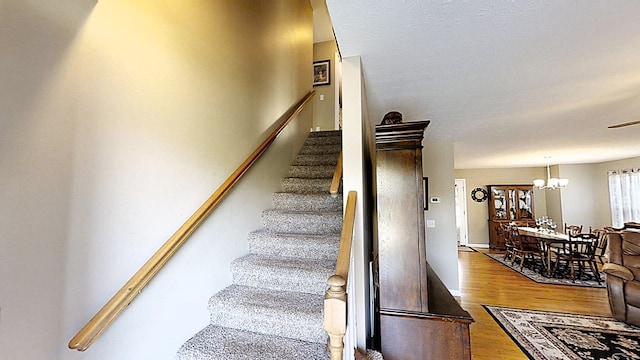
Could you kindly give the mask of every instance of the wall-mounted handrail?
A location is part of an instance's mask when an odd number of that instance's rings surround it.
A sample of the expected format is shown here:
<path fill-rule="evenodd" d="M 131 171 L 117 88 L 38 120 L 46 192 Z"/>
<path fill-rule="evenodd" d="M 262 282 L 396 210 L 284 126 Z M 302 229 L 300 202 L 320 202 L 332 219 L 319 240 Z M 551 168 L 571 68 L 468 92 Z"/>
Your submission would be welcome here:
<path fill-rule="evenodd" d="M 105 330 L 141 291 L 147 284 L 175 253 L 229 192 L 240 179 L 265 152 L 281 132 L 300 112 L 311 100 L 316 92 L 311 91 L 280 117 L 281 121 L 277 126 L 267 137 L 249 156 L 196 211 L 152 256 L 132 277 L 93 317 L 70 341 L 68 345 L 70 349 L 76 349 L 80 351 L 86 350 L 96 339 Z"/>
<path fill-rule="evenodd" d="M 341 151 L 337 162 L 332 181 L 330 188 L 330 192 L 332 197 L 336 198 L 338 195 L 340 184 L 340 182 L 342 178 L 342 162 L 343 164 L 342 157 L 342 151 Z"/>
<path fill-rule="evenodd" d="M 325 312 L 324 325 L 330 339 L 329 344 L 331 356 L 331 360 L 341 360 L 343 356 L 344 343 L 343 341 L 347 328 L 347 295 L 346 288 L 348 280 L 351 261 L 351 251 L 356 210 L 357 193 L 354 191 L 350 191 L 347 198 L 340 243 L 336 265 L 335 272 L 327 281 L 329 287 L 326 293 L 324 302 Z"/>

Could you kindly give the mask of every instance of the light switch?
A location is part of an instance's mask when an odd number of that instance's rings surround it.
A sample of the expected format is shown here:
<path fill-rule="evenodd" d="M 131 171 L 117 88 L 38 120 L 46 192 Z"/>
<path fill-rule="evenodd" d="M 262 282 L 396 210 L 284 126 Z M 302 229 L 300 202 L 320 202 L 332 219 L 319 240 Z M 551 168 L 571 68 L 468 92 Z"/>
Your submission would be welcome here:
<path fill-rule="evenodd" d="M 426 227 L 429 228 L 434 228 L 436 227 L 435 223 L 435 220 L 426 220 Z"/>
<path fill-rule="evenodd" d="M 322 102 L 324 100 L 324 96 L 322 93 L 319 97 L 319 98 Z"/>

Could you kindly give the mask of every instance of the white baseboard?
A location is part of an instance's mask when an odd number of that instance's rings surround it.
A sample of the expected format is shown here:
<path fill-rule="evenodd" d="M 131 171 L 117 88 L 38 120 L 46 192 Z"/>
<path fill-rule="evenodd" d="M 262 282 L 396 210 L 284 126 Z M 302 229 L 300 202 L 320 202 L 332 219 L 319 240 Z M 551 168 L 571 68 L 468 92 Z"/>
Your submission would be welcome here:
<path fill-rule="evenodd" d="M 489 248 L 489 244 L 467 244 L 466 246 L 468 247 L 479 248 Z"/>
<path fill-rule="evenodd" d="M 461 295 L 461 291 L 459 290 L 454 290 L 448 289 L 452 296 L 456 297 L 460 297 Z"/>

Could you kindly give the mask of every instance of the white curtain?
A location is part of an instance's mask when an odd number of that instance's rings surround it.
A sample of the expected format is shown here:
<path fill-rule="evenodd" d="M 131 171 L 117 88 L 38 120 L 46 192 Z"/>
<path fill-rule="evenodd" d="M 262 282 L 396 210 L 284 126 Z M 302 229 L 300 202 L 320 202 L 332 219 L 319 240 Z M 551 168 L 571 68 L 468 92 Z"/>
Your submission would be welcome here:
<path fill-rule="evenodd" d="M 621 170 L 609 171 L 608 175 L 612 223 L 612 227 L 622 227 L 625 222 L 633 221 L 640 222 L 640 168 Z"/>

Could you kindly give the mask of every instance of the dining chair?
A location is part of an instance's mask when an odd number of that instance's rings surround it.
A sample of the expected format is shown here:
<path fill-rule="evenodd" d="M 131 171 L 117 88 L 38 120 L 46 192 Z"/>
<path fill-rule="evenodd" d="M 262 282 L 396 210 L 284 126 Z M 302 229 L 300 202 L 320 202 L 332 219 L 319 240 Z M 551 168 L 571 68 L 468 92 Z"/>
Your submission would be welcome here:
<path fill-rule="evenodd" d="M 564 234 L 571 236 L 577 236 L 582 233 L 583 225 L 570 225 L 564 222 Z M 554 254 L 566 252 L 565 245 L 564 243 L 550 243 L 548 246 L 550 252 Z"/>
<path fill-rule="evenodd" d="M 553 272 L 554 276 L 558 276 L 558 271 L 560 267 L 560 263 L 564 262 L 569 269 L 572 281 L 575 282 L 576 276 L 576 267 L 577 265 L 579 277 L 581 276 L 587 264 L 594 277 L 599 284 L 601 283 L 601 278 L 595 258 L 598 243 L 598 239 L 593 234 L 587 233 L 575 235 L 568 234 L 568 241 L 562 244 L 563 246 L 554 250 L 552 253 L 556 258 Z"/>
<path fill-rule="evenodd" d="M 530 258 L 535 266 L 536 258 L 540 259 L 542 266 L 541 272 L 545 267 L 545 257 L 542 248 L 537 240 L 533 241 L 527 236 L 519 234 L 518 227 L 514 225 L 510 227 L 511 240 L 513 244 L 513 254 L 512 265 L 515 263 L 518 256 L 520 260 L 520 271 L 522 271 L 526 260 Z"/>
<path fill-rule="evenodd" d="M 576 236 L 582 233 L 583 226 L 581 225 L 568 225 L 566 222 L 564 225 L 564 233 L 568 235 Z"/>
<path fill-rule="evenodd" d="M 496 227 L 497 232 L 498 236 L 503 237 L 506 251 L 504 256 L 504 260 L 512 259 L 514 255 L 514 245 L 512 240 L 512 236 L 510 234 L 510 225 L 507 223 L 499 223 Z"/>
<path fill-rule="evenodd" d="M 594 229 L 590 232 L 597 238 L 597 245 L 596 249 L 595 256 L 599 261 L 601 265 L 604 265 L 604 259 L 608 259 L 607 251 L 608 235 L 607 231 L 604 229 Z"/>

